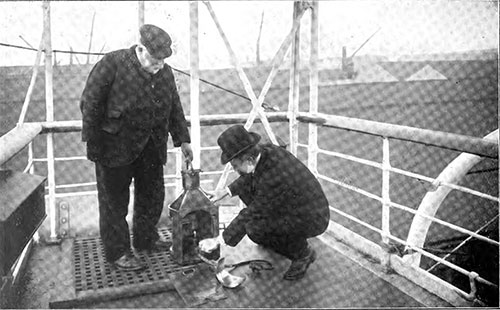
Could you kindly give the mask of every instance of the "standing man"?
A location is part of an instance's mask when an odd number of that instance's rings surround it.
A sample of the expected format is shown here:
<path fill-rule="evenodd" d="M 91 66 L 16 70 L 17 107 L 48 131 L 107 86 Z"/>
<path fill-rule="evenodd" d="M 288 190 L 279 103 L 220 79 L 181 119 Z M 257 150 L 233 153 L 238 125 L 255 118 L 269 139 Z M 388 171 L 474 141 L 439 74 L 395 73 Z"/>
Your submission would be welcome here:
<path fill-rule="evenodd" d="M 319 235 L 325 231 L 328 225 L 330 216 L 328 202 L 319 182 L 306 166 L 294 156 L 282 147 L 270 144 L 262 145 L 258 144 L 260 137 L 257 133 L 249 132 L 241 125 L 236 125 L 229 128 L 220 135 L 217 142 L 222 151 L 221 159 L 222 165 L 230 162 L 234 170 L 241 176 L 224 189 L 215 191 L 212 200 L 217 201 L 227 196 L 238 196 L 246 205 L 219 237 L 200 241 L 200 249 L 205 252 L 211 252 L 220 244 L 226 244 L 230 246 L 236 246 L 246 234 L 254 242 L 269 248 L 291 260 L 291 265 L 284 275 L 284 280 L 298 280 L 304 276 L 309 266 L 316 258 L 315 250 L 309 246 L 307 239 Z"/>
<path fill-rule="evenodd" d="M 158 233 L 156 226 L 162 212 L 165 193 L 163 175 L 163 166 L 166 162 L 168 133 L 172 136 L 174 147 L 180 147 L 185 158 L 191 162 L 193 156 L 190 144 L 190 137 L 172 70 L 163 60 L 172 54 L 170 36 L 161 28 L 147 24 L 140 27 L 140 43 L 128 49 L 122 49 L 108 53 L 94 66 L 87 80 L 80 102 L 83 123 L 82 132 L 82 140 L 87 143 L 87 156 L 95 165 L 99 205 L 99 218 L 100 232 L 107 260 L 122 270 L 136 270 L 146 267 L 131 250 L 129 229 L 126 219 L 129 201 L 129 186 L 134 178 L 133 245 L 136 250 L 153 250 L 170 246 Z"/>

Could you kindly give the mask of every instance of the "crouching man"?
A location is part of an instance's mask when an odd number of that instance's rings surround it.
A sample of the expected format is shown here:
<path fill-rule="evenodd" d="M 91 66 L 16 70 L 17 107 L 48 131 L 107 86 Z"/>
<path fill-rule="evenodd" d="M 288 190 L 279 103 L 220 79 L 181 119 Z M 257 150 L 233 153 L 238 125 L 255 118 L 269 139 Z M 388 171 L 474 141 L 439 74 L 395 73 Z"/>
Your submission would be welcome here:
<path fill-rule="evenodd" d="M 230 162 L 234 170 L 241 176 L 226 188 L 214 192 L 212 201 L 215 202 L 227 196 L 238 196 L 247 205 L 234 219 L 219 237 L 200 241 L 200 251 L 209 252 L 221 245 L 236 246 L 246 234 L 254 242 L 272 250 L 290 259 L 291 265 L 284 275 L 284 280 L 298 280 L 304 276 L 309 266 L 316 258 L 316 252 L 308 243 L 307 239 L 322 234 L 328 226 L 330 215 L 328 202 L 319 182 L 306 166 L 284 148 L 270 144 L 259 144 L 260 137 L 257 133 L 249 132 L 241 125 L 236 125 L 229 128 L 220 135 L 217 142 L 222 151 L 221 159 L 222 165 Z"/>

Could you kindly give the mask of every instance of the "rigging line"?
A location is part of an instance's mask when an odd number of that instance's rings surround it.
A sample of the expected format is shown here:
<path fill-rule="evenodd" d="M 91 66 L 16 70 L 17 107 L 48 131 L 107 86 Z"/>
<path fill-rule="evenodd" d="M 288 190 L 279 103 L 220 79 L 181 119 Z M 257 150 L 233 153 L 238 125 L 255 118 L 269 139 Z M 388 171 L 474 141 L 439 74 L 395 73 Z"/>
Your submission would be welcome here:
<path fill-rule="evenodd" d="M 452 255 L 463 256 L 470 255 L 470 253 L 461 252 L 446 250 L 441 249 L 437 248 L 427 247 L 421 247 L 421 249 L 431 253 L 433 252 L 439 254 L 447 254 Z"/>
<path fill-rule="evenodd" d="M 89 52 L 68 51 L 66 50 L 57 50 L 55 49 L 51 51 L 53 52 L 62 53 L 73 54 L 92 55 L 105 55 L 105 53 Z M 5 43 L 0 43 L 0 46 L 11 47 L 21 49 L 29 50 L 33 51 L 37 51 L 37 49 L 29 47 L 25 47 L 23 46 Z M 42 52 L 45 52 L 45 49 L 42 49 Z"/>
<path fill-rule="evenodd" d="M 199 78 L 200 81 L 219 89 L 220 89 L 249 101 L 251 101 L 251 99 L 246 96 L 223 87 L 208 81 L 201 78 Z M 264 102 L 262 104 L 262 108 L 274 111 L 279 111 L 279 109 Z M 186 75 L 190 77 L 190 74 L 181 70 L 172 67 L 173 70 Z"/>
<path fill-rule="evenodd" d="M 473 174 L 483 173 L 494 172 L 498 171 L 498 167 L 494 168 L 491 168 L 479 170 L 471 171 L 467 173 L 468 175 Z"/>
<path fill-rule="evenodd" d="M 199 78 L 200 81 L 207 84 L 242 98 L 246 100 L 251 101 L 251 99 L 241 94 L 228 89 L 213 83 L 201 78 Z M 54 53 L 80 54 L 85 55 L 104 55 L 107 53 L 98 52 L 100 53 L 94 52 L 81 52 L 73 51 L 57 50 L 53 50 Z M 5 43 L 0 43 L 0 46 L 3 46 L 16 48 L 34 51 L 37 51 L 37 49 L 16 45 Z M 267 110 L 274 111 L 279 111 L 279 108 L 272 106 L 267 103 L 263 102 L 262 107 Z M 182 70 L 171 67 L 175 71 L 191 77 L 191 74 Z M 46 52 L 43 48 L 41 52 Z"/>
<path fill-rule="evenodd" d="M 458 245 L 448 254 L 443 257 L 443 260 L 445 260 L 449 257 L 450 257 L 452 253 L 456 251 L 472 239 L 472 236 L 470 236 L 464 240 Z M 499 217 L 499 215 L 497 215 L 489 221 L 475 232 L 478 233 L 479 233 L 485 229 L 490 225 L 496 221 Z M 434 265 L 427 269 L 427 272 L 430 272 L 439 265 L 441 264 L 440 262 L 436 262 Z"/>

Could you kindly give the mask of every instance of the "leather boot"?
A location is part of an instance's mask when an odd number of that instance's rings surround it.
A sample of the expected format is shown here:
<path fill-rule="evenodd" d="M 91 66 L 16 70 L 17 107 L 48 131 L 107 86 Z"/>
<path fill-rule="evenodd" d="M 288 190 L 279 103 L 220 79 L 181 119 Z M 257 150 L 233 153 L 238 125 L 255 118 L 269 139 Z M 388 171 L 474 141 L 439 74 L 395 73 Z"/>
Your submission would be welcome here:
<path fill-rule="evenodd" d="M 303 278 L 307 271 L 311 263 L 315 261 L 316 257 L 316 253 L 313 249 L 308 246 L 307 250 L 305 255 L 300 258 L 292 260 L 291 264 L 289 268 L 285 273 L 283 277 L 286 280 L 292 281 L 297 280 Z"/>
<path fill-rule="evenodd" d="M 112 263 L 117 269 L 127 271 L 135 271 L 140 270 L 146 268 L 146 264 L 142 262 L 139 258 L 132 253 L 128 252 L 122 256 Z"/>

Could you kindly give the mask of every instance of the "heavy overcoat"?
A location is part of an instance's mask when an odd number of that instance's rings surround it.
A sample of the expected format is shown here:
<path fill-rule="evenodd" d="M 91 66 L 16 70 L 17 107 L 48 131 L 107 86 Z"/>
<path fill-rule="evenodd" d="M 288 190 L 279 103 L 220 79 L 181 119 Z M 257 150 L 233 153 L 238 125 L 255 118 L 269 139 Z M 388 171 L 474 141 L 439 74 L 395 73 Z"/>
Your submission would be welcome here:
<path fill-rule="evenodd" d="M 304 164 L 288 151 L 281 147 L 273 145 L 262 145 L 261 156 L 253 174 L 242 175 L 228 186 L 233 196 L 239 195 L 247 206 L 236 217 L 223 232 L 223 236 L 226 243 L 231 246 L 235 245 L 246 235 L 249 221 L 256 219 L 265 219 L 269 226 L 280 226 L 280 231 L 287 231 L 291 234 L 298 231 L 302 238 L 309 238 L 320 234 L 326 230 L 330 216 L 328 201 L 317 179 Z"/>
<path fill-rule="evenodd" d="M 163 164 L 166 162 L 168 133 L 172 136 L 174 146 L 178 147 L 184 142 L 190 142 L 189 132 L 171 68 L 166 64 L 160 71 L 153 75 L 143 70 L 135 53 L 135 45 L 128 49 L 123 49 L 106 54 L 94 67 L 88 77 L 81 99 L 80 106 L 82 113 L 82 140 L 87 142 L 87 155 L 89 159 L 109 167 L 123 166 L 131 163 L 137 158 L 151 137 Z"/>

